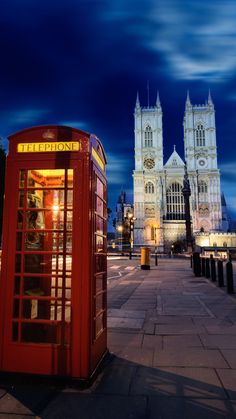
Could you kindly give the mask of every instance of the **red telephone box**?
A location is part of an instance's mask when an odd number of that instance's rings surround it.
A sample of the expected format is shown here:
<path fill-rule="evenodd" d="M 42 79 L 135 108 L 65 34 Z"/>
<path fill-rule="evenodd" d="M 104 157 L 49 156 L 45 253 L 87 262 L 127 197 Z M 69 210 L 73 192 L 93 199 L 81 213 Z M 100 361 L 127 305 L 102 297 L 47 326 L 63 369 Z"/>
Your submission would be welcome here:
<path fill-rule="evenodd" d="M 105 170 L 106 160 L 102 145 L 96 136 L 73 128 L 58 126 L 41 126 L 24 130 L 9 137 L 9 153 L 7 160 L 3 234 L 1 281 L 0 288 L 0 369 L 3 371 L 65 376 L 89 379 L 107 351 L 106 299 L 107 287 L 106 240 L 106 201 L 107 191 Z"/>

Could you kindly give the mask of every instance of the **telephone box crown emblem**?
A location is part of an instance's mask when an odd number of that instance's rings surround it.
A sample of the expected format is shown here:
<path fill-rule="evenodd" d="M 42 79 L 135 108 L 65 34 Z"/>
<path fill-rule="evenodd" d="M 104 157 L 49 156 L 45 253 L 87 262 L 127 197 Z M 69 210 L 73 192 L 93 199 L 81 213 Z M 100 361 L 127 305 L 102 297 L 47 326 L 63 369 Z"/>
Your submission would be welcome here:
<path fill-rule="evenodd" d="M 43 133 L 42 136 L 44 139 L 53 139 L 55 138 L 55 134 L 51 131 L 49 129 Z"/>

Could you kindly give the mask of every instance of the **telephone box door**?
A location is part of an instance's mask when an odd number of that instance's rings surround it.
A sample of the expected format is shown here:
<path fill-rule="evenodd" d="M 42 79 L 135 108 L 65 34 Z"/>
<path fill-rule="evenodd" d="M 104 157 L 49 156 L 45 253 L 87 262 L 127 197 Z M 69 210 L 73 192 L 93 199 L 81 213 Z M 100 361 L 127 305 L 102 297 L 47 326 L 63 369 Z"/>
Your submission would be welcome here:
<path fill-rule="evenodd" d="M 8 277 L 10 282 L 7 288 L 7 299 L 10 303 L 7 308 L 9 323 L 5 329 L 3 363 L 7 369 L 47 374 L 61 374 L 66 375 L 70 373 L 71 317 L 72 240 L 74 169 L 47 169 L 42 164 L 38 169 L 16 167 L 14 180 L 16 193 L 10 197 L 12 208 L 16 209 L 15 214 L 9 227 L 9 236 L 11 240 L 8 246 Z M 16 347 L 18 356 L 16 358 Z"/>

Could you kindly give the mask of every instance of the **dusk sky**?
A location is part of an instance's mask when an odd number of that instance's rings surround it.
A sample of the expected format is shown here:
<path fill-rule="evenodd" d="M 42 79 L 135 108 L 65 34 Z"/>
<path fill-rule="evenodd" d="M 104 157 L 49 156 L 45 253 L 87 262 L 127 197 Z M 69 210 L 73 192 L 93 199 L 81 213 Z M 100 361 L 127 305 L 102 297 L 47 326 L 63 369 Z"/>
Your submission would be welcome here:
<path fill-rule="evenodd" d="M 150 87 L 150 105 L 155 105 L 157 90 L 159 90 L 163 113 L 164 161 L 168 159 L 175 143 L 179 154 L 183 158 L 183 117 L 187 89 L 193 104 L 204 104 L 207 99 L 209 88 L 215 106 L 218 150 L 218 162 L 221 173 L 221 184 L 231 216 L 236 218 L 236 58 L 236 0 L 189 0 L 69 0 L 65 1 L 19 0 L 5 0 L 1 3 L 0 24 L 1 65 L 0 70 L 0 134 L 7 148 L 7 136 L 19 130 L 36 125 L 49 124 L 67 125 L 94 133 L 101 139 L 108 161 L 109 206 L 114 211 L 116 202 L 121 189 L 125 189 L 128 195 L 132 199 L 134 159 L 134 128 L 133 113 L 138 90 L 142 107 L 147 105 L 147 80 Z"/>

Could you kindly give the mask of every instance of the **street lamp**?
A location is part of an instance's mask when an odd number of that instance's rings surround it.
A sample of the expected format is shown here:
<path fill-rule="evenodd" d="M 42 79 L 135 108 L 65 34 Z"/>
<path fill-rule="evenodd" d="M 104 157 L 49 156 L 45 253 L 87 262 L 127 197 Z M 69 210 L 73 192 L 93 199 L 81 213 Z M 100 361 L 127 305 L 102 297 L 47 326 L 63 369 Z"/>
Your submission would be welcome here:
<path fill-rule="evenodd" d="M 136 220 L 136 216 L 135 218 L 133 214 L 134 213 L 128 212 L 127 217 L 128 215 L 129 226 L 128 224 L 129 230 L 129 241 L 130 245 L 129 254 L 129 259 L 132 259 L 133 240 L 133 233 L 134 221 Z"/>
<path fill-rule="evenodd" d="M 154 231 L 155 245 L 155 266 L 159 265 L 158 264 L 157 253 L 157 230 L 158 226 L 159 225 L 155 224 L 152 226 L 154 227 Z"/>
<path fill-rule="evenodd" d="M 117 228 L 117 230 L 120 234 L 120 247 L 122 251 L 122 237 L 123 239 L 122 235 L 123 231 L 123 226 L 122 225 L 118 225 Z"/>

